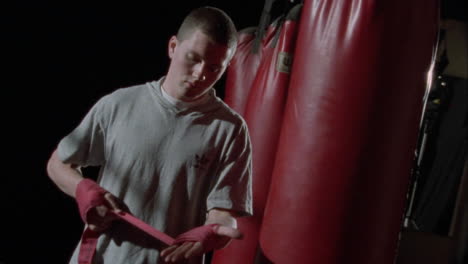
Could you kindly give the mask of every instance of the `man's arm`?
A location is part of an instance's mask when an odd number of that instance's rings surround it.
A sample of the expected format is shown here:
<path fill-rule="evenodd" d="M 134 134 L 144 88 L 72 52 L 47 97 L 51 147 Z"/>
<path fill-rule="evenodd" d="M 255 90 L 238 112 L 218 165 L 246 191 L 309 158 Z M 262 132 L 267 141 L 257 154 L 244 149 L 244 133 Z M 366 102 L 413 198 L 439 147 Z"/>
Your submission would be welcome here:
<path fill-rule="evenodd" d="M 47 168 L 48 175 L 55 184 L 64 192 L 74 198 L 76 198 L 76 191 L 78 185 L 84 178 L 80 170 L 80 166 L 62 162 L 58 156 L 57 150 L 55 150 L 48 161 Z M 91 209 L 86 221 L 92 231 L 102 231 L 108 228 L 111 222 L 117 218 L 117 217 L 107 213 L 110 209 L 118 212 L 122 210 L 128 210 L 125 204 L 119 199 L 107 191 L 104 195 L 105 204 L 96 206 L 92 211 Z"/>
<path fill-rule="evenodd" d="M 52 154 L 48 162 L 47 167 L 47 171 L 50 178 L 58 187 L 61 190 L 72 197 L 75 197 L 76 189 L 78 184 L 83 178 L 79 166 L 73 164 L 69 164 L 62 162 L 58 156 L 57 149 Z"/>
<path fill-rule="evenodd" d="M 237 228 L 237 222 L 233 215 L 229 210 L 214 208 L 207 213 L 207 218 L 204 225 L 219 224 L 213 229 L 217 239 L 216 243 L 217 245 L 216 249 L 224 248 L 232 239 L 242 239 L 242 233 Z M 161 256 L 165 259 L 166 262 L 175 262 L 203 254 L 205 250 L 201 241 L 196 242 L 188 242 L 171 246 L 165 249 L 161 252 Z"/>
<path fill-rule="evenodd" d="M 217 233 L 223 241 L 220 243 L 224 245 L 220 249 L 226 247 L 232 239 L 242 239 L 243 234 L 237 229 L 237 221 L 234 217 L 235 213 L 225 209 L 215 208 L 207 212 L 207 218 L 204 225 L 215 224 L 219 224 L 217 231 L 216 229 Z"/>
<path fill-rule="evenodd" d="M 219 224 L 224 226 L 228 226 L 233 228 L 237 228 L 237 222 L 233 215 L 235 214 L 229 210 L 217 208 L 215 208 L 208 211 L 206 219 L 205 224 Z"/>
<path fill-rule="evenodd" d="M 235 214 L 231 211 L 226 209 L 214 208 L 207 213 L 207 217 L 204 225 L 215 224 L 221 225 L 217 231 L 218 235 L 224 236 L 226 242 L 223 248 L 233 239 L 242 239 L 242 234 L 237 228 L 237 220 L 234 218 Z"/>

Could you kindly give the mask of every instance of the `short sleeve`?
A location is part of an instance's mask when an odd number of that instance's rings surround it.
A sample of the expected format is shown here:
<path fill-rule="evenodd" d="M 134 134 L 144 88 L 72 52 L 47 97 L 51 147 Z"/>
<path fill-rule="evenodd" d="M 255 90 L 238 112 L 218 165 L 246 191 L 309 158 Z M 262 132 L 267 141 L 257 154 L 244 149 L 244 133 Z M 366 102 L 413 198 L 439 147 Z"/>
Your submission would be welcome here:
<path fill-rule="evenodd" d="M 226 209 L 236 212 L 239 216 L 247 216 L 252 215 L 252 157 L 251 144 L 246 124 L 242 122 L 242 125 L 232 140 L 228 143 L 228 147 L 226 152 L 222 159 L 221 165 L 218 171 L 218 179 L 208 196 L 207 203 L 207 209 L 219 208 Z"/>
<path fill-rule="evenodd" d="M 57 149 L 59 158 L 66 163 L 76 164 L 84 167 L 89 166 L 98 166 L 103 164 L 105 159 L 104 143 L 105 137 L 103 127 L 103 115 L 105 115 L 105 101 L 106 97 L 102 98 L 94 105 L 81 122 L 74 130 L 60 141 Z"/>

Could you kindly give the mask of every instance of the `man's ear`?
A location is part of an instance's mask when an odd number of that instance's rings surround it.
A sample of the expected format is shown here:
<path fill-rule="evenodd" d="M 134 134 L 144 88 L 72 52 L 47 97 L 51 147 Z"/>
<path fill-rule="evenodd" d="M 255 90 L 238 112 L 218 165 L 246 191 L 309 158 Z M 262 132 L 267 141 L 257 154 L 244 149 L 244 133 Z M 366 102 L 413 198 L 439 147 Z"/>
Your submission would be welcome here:
<path fill-rule="evenodd" d="M 168 46 L 168 55 L 170 59 L 172 59 L 177 45 L 178 44 L 178 40 L 177 40 L 176 36 L 172 36 L 169 41 Z"/>

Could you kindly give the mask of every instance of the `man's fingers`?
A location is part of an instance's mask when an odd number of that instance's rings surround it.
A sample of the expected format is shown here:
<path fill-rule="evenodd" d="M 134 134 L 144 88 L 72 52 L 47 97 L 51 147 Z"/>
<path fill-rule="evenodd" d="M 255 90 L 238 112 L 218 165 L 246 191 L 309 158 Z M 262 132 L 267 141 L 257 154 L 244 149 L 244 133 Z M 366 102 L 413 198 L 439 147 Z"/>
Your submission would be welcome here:
<path fill-rule="evenodd" d="M 104 231 L 107 227 L 99 226 L 100 225 L 89 224 L 88 227 L 89 225 L 89 229 L 95 232 L 100 232 Z"/>
<path fill-rule="evenodd" d="M 178 261 L 184 257 L 186 251 L 192 247 L 193 246 L 193 242 L 186 242 L 181 245 L 180 245 L 171 253 L 165 258 L 166 263 L 167 262 L 171 261 L 174 262 Z"/>
<path fill-rule="evenodd" d="M 104 197 L 109 204 L 112 210 L 113 210 L 117 213 L 120 213 L 121 211 L 120 201 L 114 196 L 110 193 L 106 193 L 104 196 Z"/>
<path fill-rule="evenodd" d="M 97 232 L 99 231 L 97 226 L 92 224 L 89 224 L 88 226 L 90 230 Z"/>
<path fill-rule="evenodd" d="M 168 255 L 174 251 L 178 246 L 176 245 L 172 245 L 174 246 L 171 246 L 161 251 L 161 256 L 164 257 Z"/>
<path fill-rule="evenodd" d="M 242 239 L 243 235 L 239 230 L 234 228 L 220 225 L 214 228 L 216 234 L 219 235 L 228 237 L 234 239 Z"/>
<path fill-rule="evenodd" d="M 201 254 L 203 251 L 203 247 L 201 243 L 202 242 L 195 242 L 192 247 L 186 251 L 185 255 L 184 256 L 186 259 L 191 257 L 201 255 Z"/>
<path fill-rule="evenodd" d="M 88 225 L 91 230 L 97 232 L 101 232 L 109 228 L 112 223 L 112 220 L 106 218 L 94 217 L 95 218 L 91 218 L 89 222 L 88 220 Z"/>
<path fill-rule="evenodd" d="M 203 244 L 200 242 L 185 242 L 185 243 L 168 247 L 161 252 L 161 257 L 163 257 L 166 262 L 174 262 L 179 261 L 182 259 L 186 259 L 195 256 L 201 255 L 203 252 Z M 242 233 L 238 229 L 226 226 L 219 226 L 221 225 L 213 227 L 216 235 L 223 236 L 218 239 L 225 239 L 226 244 L 232 239 L 242 239 Z"/>

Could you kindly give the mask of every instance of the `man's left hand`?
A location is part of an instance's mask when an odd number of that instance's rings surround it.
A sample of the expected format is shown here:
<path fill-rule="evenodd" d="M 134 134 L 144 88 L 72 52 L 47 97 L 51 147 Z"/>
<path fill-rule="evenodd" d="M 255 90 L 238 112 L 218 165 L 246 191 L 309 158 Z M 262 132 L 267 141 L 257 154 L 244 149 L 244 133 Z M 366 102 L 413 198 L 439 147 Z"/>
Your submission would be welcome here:
<path fill-rule="evenodd" d="M 163 257 L 166 262 L 176 262 L 181 260 L 190 258 L 195 256 L 199 256 L 207 252 L 206 244 L 205 246 L 202 241 L 190 241 L 179 244 L 173 245 L 165 249 L 161 253 L 161 257 Z M 217 246 L 215 249 L 219 249 L 225 247 L 229 243 L 231 239 L 242 239 L 242 233 L 238 229 L 231 227 L 219 225 L 214 227 L 213 226 L 214 236 L 210 239 L 214 239 Z"/>

